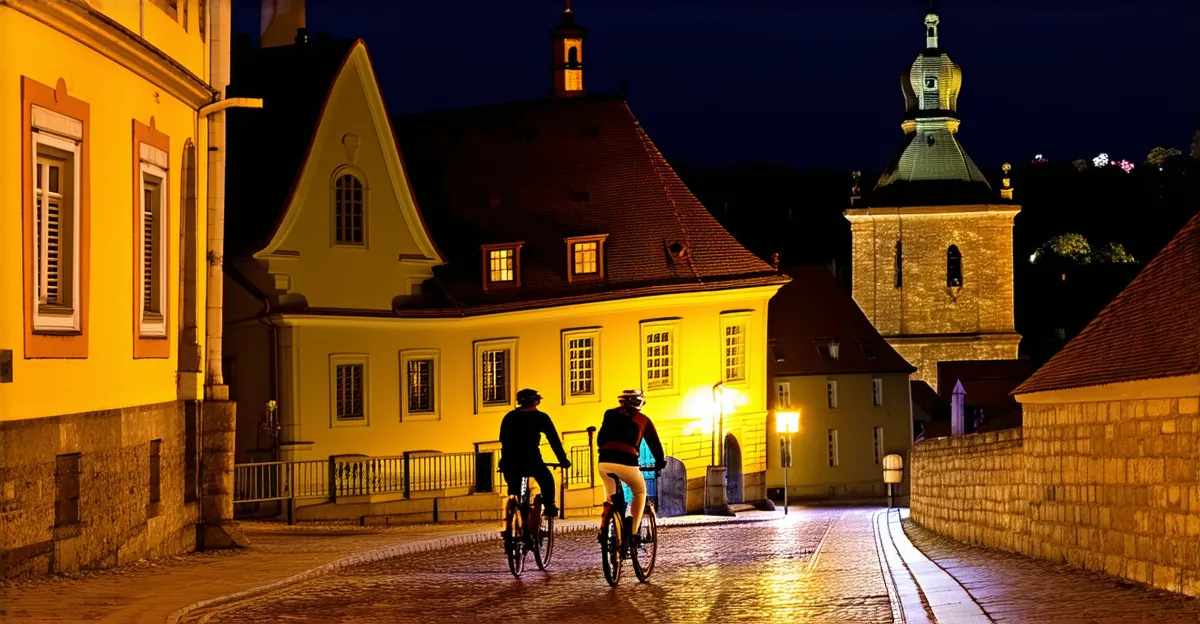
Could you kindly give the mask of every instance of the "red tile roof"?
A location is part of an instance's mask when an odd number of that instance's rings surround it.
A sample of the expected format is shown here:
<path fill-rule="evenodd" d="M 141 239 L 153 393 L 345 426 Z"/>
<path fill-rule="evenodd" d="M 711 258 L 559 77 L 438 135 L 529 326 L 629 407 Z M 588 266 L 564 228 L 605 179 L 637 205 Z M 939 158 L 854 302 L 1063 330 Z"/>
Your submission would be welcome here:
<path fill-rule="evenodd" d="M 432 235 L 451 262 L 434 270 L 443 296 L 417 305 L 468 309 L 553 305 L 573 299 L 627 297 L 644 290 L 688 291 L 785 283 L 788 279 L 745 248 L 719 225 L 668 165 L 621 97 L 592 96 L 579 98 L 547 99 L 399 117 L 393 123 L 418 202 Z M 521 241 L 521 287 L 484 291 L 481 245 Z M 604 281 L 569 282 L 566 237 L 606 234 Z M 687 251 L 681 257 L 667 251 L 677 242 Z"/>
<path fill-rule="evenodd" d="M 1019 394 L 1149 379 L 1180 376 L 1200 373 L 1200 214 L 1197 214 L 1110 304 L 1067 345 L 1013 392 Z"/>
<path fill-rule="evenodd" d="M 769 303 L 768 332 L 772 351 L 767 358 L 771 375 L 795 375 L 912 372 L 917 370 L 902 358 L 880 335 L 848 293 L 844 292 L 828 269 L 822 266 L 788 268 L 784 272 L 792 278 L 792 282 L 780 290 Z M 820 347 L 830 342 L 838 342 L 838 357 L 834 359 L 822 354 Z"/>

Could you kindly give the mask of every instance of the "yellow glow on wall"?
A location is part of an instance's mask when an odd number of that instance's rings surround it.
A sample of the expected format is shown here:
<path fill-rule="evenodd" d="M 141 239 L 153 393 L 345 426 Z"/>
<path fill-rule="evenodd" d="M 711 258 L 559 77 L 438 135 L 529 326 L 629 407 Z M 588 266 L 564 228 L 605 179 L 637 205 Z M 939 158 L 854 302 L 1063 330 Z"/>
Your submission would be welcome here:
<path fill-rule="evenodd" d="M 750 397 L 736 388 L 723 387 L 723 392 L 719 392 L 715 401 L 712 386 L 698 386 L 690 389 L 680 403 L 678 418 L 694 418 L 683 430 L 684 435 L 702 434 L 707 435 L 712 434 L 722 413 L 721 406 L 725 417 L 737 413 L 739 409 L 750 404 Z"/>

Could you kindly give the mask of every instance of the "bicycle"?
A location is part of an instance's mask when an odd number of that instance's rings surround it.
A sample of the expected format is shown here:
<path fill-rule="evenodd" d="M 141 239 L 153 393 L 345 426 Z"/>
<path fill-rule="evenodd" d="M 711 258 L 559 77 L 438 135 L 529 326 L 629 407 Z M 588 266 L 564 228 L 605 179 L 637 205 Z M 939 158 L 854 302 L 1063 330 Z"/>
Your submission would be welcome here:
<path fill-rule="evenodd" d="M 542 497 L 540 492 L 530 500 L 529 475 L 521 478 L 521 494 L 517 496 L 510 496 L 506 507 L 505 528 L 502 534 L 510 572 L 519 579 L 524 569 L 526 555 L 530 552 L 534 553 L 535 561 L 539 569 L 545 570 L 552 558 L 554 541 L 554 517 L 543 513 Z M 546 463 L 547 467 L 556 468 L 561 465 Z"/>
<path fill-rule="evenodd" d="M 638 533 L 636 548 L 631 540 L 625 540 L 624 536 L 632 536 L 632 518 L 624 512 L 627 506 L 621 481 L 614 473 L 606 475 L 615 481 L 617 486 L 613 502 L 605 504 L 601 520 L 600 542 L 604 574 L 607 582 L 613 587 L 618 585 L 624 560 L 631 559 L 636 576 L 641 583 L 647 582 L 655 566 L 657 543 L 657 517 L 653 503 L 648 497 Z M 657 475 L 659 471 L 652 466 L 638 466 L 644 472 L 653 472 Z"/>

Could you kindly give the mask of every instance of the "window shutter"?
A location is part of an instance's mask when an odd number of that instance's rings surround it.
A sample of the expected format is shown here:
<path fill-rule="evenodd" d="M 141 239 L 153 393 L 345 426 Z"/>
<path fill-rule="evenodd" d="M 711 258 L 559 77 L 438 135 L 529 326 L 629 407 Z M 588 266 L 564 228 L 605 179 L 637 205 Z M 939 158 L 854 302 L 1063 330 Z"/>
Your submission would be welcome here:
<path fill-rule="evenodd" d="M 154 264 L 154 238 L 154 212 L 153 208 L 154 194 L 153 189 L 148 188 L 144 189 L 143 205 L 143 288 L 144 308 L 145 312 L 158 312 L 157 298 L 155 293 Z"/>

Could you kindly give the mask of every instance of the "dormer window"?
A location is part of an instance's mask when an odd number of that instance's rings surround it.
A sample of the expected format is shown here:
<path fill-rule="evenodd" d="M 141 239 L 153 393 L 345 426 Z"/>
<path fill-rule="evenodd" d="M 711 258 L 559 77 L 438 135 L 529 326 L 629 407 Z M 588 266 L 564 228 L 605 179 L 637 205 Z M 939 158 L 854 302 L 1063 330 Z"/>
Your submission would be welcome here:
<path fill-rule="evenodd" d="M 587 279 L 602 279 L 604 275 L 604 243 L 607 235 L 575 237 L 565 239 L 567 247 L 568 277 L 571 282 Z"/>
<path fill-rule="evenodd" d="M 924 88 L 929 91 L 936 90 L 938 86 L 938 81 L 937 77 L 933 76 L 924 76 Z"/>
<path fill-rule="evenodd" d="M 482 255 L 485 290 L 496 287 L 513 287 L 520 286 L 520 251 L 523 243 L 506 243 L 502 244 L 483 245 L 482 250 Z"/>
<path fill-rule="evenodd" d="M 839 359 L 839 343 L 836 341 L 827 341 L 825 342 L 820 342 L 816 345 L 821 358 L 827 361 L 834 361 Z"/>

